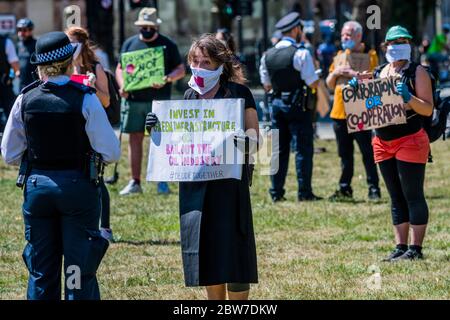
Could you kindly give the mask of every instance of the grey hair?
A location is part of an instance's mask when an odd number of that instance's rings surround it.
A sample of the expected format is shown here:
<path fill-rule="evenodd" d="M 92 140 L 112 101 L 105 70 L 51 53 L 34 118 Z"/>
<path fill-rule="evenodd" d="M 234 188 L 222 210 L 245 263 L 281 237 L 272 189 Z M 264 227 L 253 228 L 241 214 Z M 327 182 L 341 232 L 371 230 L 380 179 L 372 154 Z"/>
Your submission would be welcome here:
<path fill-rule="evenodd" d="M 348 21 L 344 23 L 343 28 L 348 27 L 352 29 L 357 34 L 362 34 L 363 30 L 361 24 L 356 21 Z"/>

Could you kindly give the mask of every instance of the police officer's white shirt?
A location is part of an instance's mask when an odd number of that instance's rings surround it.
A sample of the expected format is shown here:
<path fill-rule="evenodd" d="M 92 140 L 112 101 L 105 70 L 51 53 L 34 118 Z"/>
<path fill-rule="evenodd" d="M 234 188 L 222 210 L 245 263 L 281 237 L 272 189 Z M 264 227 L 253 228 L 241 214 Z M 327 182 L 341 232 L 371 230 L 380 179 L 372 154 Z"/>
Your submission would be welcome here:
<path fill-rule="evenodd" d="M 114 132 L 107 118 L 106 113 L 99 100 L 95 94 L 85 94 L 82 107 L 82 114 L 86 121 L 85 130 L 91 146 L 94 150 L 102 155 L 104 161 L 108 163 L 119 161 L 121 151 L 119 141 Z M 19 165 L 23 154 L 27 147 L 24 125 L 21 112 L 22 100 L 23 96 L 21 93 L 16 100 L 13 106 L 5 128 L 1 145 L 1 153 L 6 163 L 12 165 Z M 50 77 L 48 81 L 59 85 L 65 85 L 69 80 L 69 76 Z"/>
<path fill-rule="evenodd" d="M 11 64 L 19 61 L 19 59 L 17 55 L 16 50 L 13 43 L 11 39 L 7 38 L 5 44 L 5 53 L 7 57 L 8 63 Z"/>
<path fill-rule="evenodd" d="M 317 74 L 315 72 L 315 68 L 314 63 L 310 52 L 306 49 L 299 48 L 301 49 L 297 50 L 293 58 L 293 66 L 296 70 L 300 72 L 301 79 L 308 85 L 310 85 L 319 79 Z M 259 70 L 261 83 L 267 85 L 271 84 L 270 78 L 267 69 L 265 61 L 265 55 L 261 58 L 261 62 Z M 275 48 L 279 49 L 291 46 L 291 45 L 295 44 L 295 40 L 290 37 L 283 37 L 275 46 Z M 300 44 L 296 44 L 297 46 Z"/>

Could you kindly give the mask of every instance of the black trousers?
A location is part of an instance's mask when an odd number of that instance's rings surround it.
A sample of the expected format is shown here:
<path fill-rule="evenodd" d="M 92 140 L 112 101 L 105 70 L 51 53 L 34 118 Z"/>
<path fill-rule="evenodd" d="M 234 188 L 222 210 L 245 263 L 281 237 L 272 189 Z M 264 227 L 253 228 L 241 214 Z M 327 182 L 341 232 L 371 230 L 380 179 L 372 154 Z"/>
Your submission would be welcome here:
<path fill-rule="evenodd" d="M 393 224 L 396 225 L 408 222 L 413 225 L 422 225 L 428 223 L 428 207 L 425 199 L 424 190 L 425 164 L 405 162 L 393 158 L 379 163 L 381 172 L 391 199 L 391 208 Z"/>
<path fill-rule="evenodd" d="M 363 163 L 365 168 L 368 187 L 379 189 L 379 179 L 374 157 L 371 143 L 372 135 L 371 131 L 363 131 L 349 134 L 347 127 L 346 120 L 341 120 L 333 119 L 333 126 L 336 138 L 338 153 L 341 160 L 341 174 L 339 182 L 340 189 L 350 189 L 354 171 L 354 141 L 356 141 L 362 154 Z"/>

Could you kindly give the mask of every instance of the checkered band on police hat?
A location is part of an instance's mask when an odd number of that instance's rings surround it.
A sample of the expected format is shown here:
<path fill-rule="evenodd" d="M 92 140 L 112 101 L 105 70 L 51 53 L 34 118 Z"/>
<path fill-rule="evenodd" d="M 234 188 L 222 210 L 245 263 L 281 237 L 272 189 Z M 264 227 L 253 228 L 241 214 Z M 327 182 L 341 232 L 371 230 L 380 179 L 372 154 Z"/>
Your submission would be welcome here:
<path fill-rule="evenodd" d="M 43 63 L 62 60 L 61 59 L 69 56 L 73 51 L 73 47 L 69 42 L 69 44 L 61 48 L 48 52 L 40 54 L 36 54 L 36 62 L 40 64 Z"/>

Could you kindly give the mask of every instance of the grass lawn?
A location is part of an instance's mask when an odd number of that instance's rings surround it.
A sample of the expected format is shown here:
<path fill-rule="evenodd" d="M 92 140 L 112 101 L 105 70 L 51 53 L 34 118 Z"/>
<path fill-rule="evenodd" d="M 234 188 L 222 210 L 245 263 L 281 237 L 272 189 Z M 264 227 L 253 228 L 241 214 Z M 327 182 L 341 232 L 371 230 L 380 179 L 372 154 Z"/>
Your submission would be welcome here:
<path fill-rule="evenodd" d="M 256 299 L 450 299 L 450 142 L 437 141 L 432 145 L 434 162 L 427 167 L 426 194 L 430 211 L 430 223 L 424 246 L 425 260 L 417 262 L 385 263 L 379 262 L 394 246 L 388 198 L 384 184 L 382 184 L 382 202 L 370 204 L 367 200 L 367 189 L 360 153 L 356 154 L 356 166 L 353 184 L 355 203 L 333 203 L 325 200 L 313 203 L 297 203 L 296 198 L 297 185 L 292 157 L 287 182 L 287 202 L 272 205 L 268 195 L 269 177 L 256 174 L 251 189 L 258 258 L 259 284 L 252 287 L 251 298 Z M 117 242 L 111 245 L 98 272 L 103 299 L 205 299 L 204 289 L 184 287 L 179 239 L 178 197 L 176 184 L 171 184 L 172 194 L 168 196 L 157 196 L 155 184 L 144 184 L 144 194 L 130 197 L 118 197 L 118 191 L 127 183 L 128 175 L 126 148 L 124 143 L 119 183 L 110 188 L 112 199 L 112 226 Z M 6 166 L 0 162 L 0 299 L 25 299 L 27 272 L 21 256 L 25 244 L 21 214 L 22 192 L 15 186 L 16 168 Z M 320 196 L 330 196 L 336 187 L 340 169 L 334 141 L 318 141 L 315 146 L 327 148 L 327 152 L 314 155 L 313 191 Z M 381 285 L 378 289 L 367 285 L 372 266 L 381 272 Z"/>

